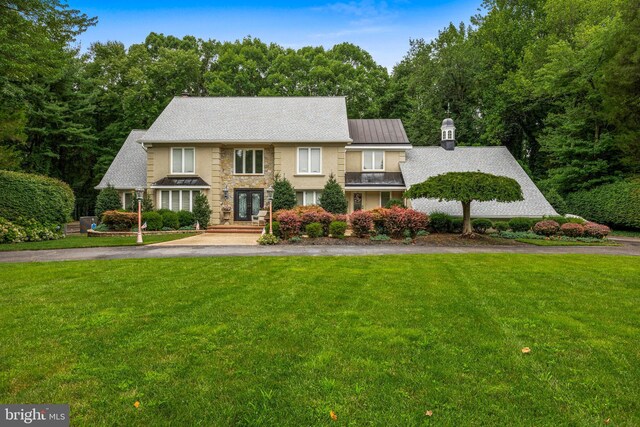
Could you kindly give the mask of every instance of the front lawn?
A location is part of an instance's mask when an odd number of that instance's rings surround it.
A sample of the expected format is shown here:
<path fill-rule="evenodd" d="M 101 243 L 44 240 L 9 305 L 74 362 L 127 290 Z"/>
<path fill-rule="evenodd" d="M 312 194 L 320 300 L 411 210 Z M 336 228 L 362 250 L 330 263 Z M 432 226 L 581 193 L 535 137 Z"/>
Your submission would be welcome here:
<path fill-rule="evenodd" d="M 388 426 L 435 425 L 601 425 L 609 418 L 612 425 L 640 425 L 640 265 L 638 258 L 578 255 L 446 254 L 434 255 L 367 257 L 267 257 L 116 260 L 1 265 L 0 283 L 0 403 L 71 403 L 71 425 L 279 425 L 383 425 Z"/>
<path fill-rule="evenodd" d="M 133 236 L 99 237 L 88 237 L 85 235 L 71 235 L 62 239 L 36 242 L 28 242 L 8 244 L 0 244 L 0 251 L 35 250 L 58 249 L 98 247 L 121 246 L 135 246 L 137 237 Z M 144 244 L 158 243 L 163 242 L 180 239 L 195 235 L 192 233 L 179 233 L 175 234 L 143 235 Z"/>

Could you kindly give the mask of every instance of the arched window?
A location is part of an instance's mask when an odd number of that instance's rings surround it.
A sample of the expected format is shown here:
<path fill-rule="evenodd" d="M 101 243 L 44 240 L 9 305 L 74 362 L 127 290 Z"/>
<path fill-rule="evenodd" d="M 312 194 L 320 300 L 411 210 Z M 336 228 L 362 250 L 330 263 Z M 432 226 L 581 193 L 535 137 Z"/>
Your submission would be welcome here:
<path fill-rule="evenodd" d="M 443 130 L 442 133 L 442 138 L 443 140 L 446 139 L 446 131 Z"/>
<path fill-rule="evenodd" d="M 452 139 L 452 130 L 448 130 L 448 139 Z"/>

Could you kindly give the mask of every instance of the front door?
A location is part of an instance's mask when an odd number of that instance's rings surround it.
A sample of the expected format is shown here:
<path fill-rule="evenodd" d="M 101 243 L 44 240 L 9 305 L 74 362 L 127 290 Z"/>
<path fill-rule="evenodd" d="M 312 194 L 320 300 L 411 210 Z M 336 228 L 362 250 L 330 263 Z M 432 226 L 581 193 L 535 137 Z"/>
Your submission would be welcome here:
<path fill-rule="evenodd" d="M 259 210 L 264 206 L 264 189 L 236 189 L 234 192 L 234 221 L 251 221 L 253 215 L 258 215 Z"/>

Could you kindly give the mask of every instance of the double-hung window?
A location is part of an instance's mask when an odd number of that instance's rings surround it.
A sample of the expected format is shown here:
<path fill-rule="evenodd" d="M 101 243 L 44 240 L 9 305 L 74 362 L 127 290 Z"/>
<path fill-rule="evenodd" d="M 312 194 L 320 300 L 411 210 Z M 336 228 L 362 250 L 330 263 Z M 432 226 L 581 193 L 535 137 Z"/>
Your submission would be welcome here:
<path fill-rule="evenodd" d="M 158 192 L 158 204 L 161 209 L 169 209 L 175 211 L 183 210 L 192 211 L 194 202 L 196 197 L 199 194 L 199 190 L 183 190 L 176 189 L 172 190 L 163 190 Z"/>
<path fill-rule="evenodd" d="M 171 174 L 193 174 L 195 171 L 195 148 L 172 148 L 171 153 Z"/>
<path fill-rule="evenodd" d="M 298 163 L 297 174 L 321 174 L 321 148 L 304 148 L 298 148 Z"/>
<path fill-rule="evenodd" d="M 386 205 L 391 199 L 391 192 L 386 192 L 382 191 L 381 193 L 380 191 L 380 206 L 382 207 L 386 207 Z"/>
<path fill-rule="evenodd" d="M 320 191 L 306 190 L 308 191 L 302 191 L 296 192 L 297 204 L 300 206 L 317 205 L 320 203 L 320 199 L 322 192 Z"/>
<path fill-rule="evenodd" d="M 364 150 L 363 153 L 363 171 L 384 171 L 384 151 L 380 150 Z"/>
<path fill-rule="evenodd" d="M 264 152 L 262 149 L 234 149 L 234 174 L 263 174 Z"/>

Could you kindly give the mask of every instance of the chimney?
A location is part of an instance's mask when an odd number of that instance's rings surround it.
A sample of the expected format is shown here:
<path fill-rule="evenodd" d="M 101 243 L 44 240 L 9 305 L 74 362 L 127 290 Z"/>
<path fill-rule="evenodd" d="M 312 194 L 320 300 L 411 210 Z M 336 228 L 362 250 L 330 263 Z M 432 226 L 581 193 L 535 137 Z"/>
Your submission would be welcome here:
<path fill-rule="evenodd" d="M 453 120 L 451 118 L 447 118 L 443 120 L 441 128 L 441 147 L 447 150 L 451 151 L 455 149 L 455 128 Z"/>

